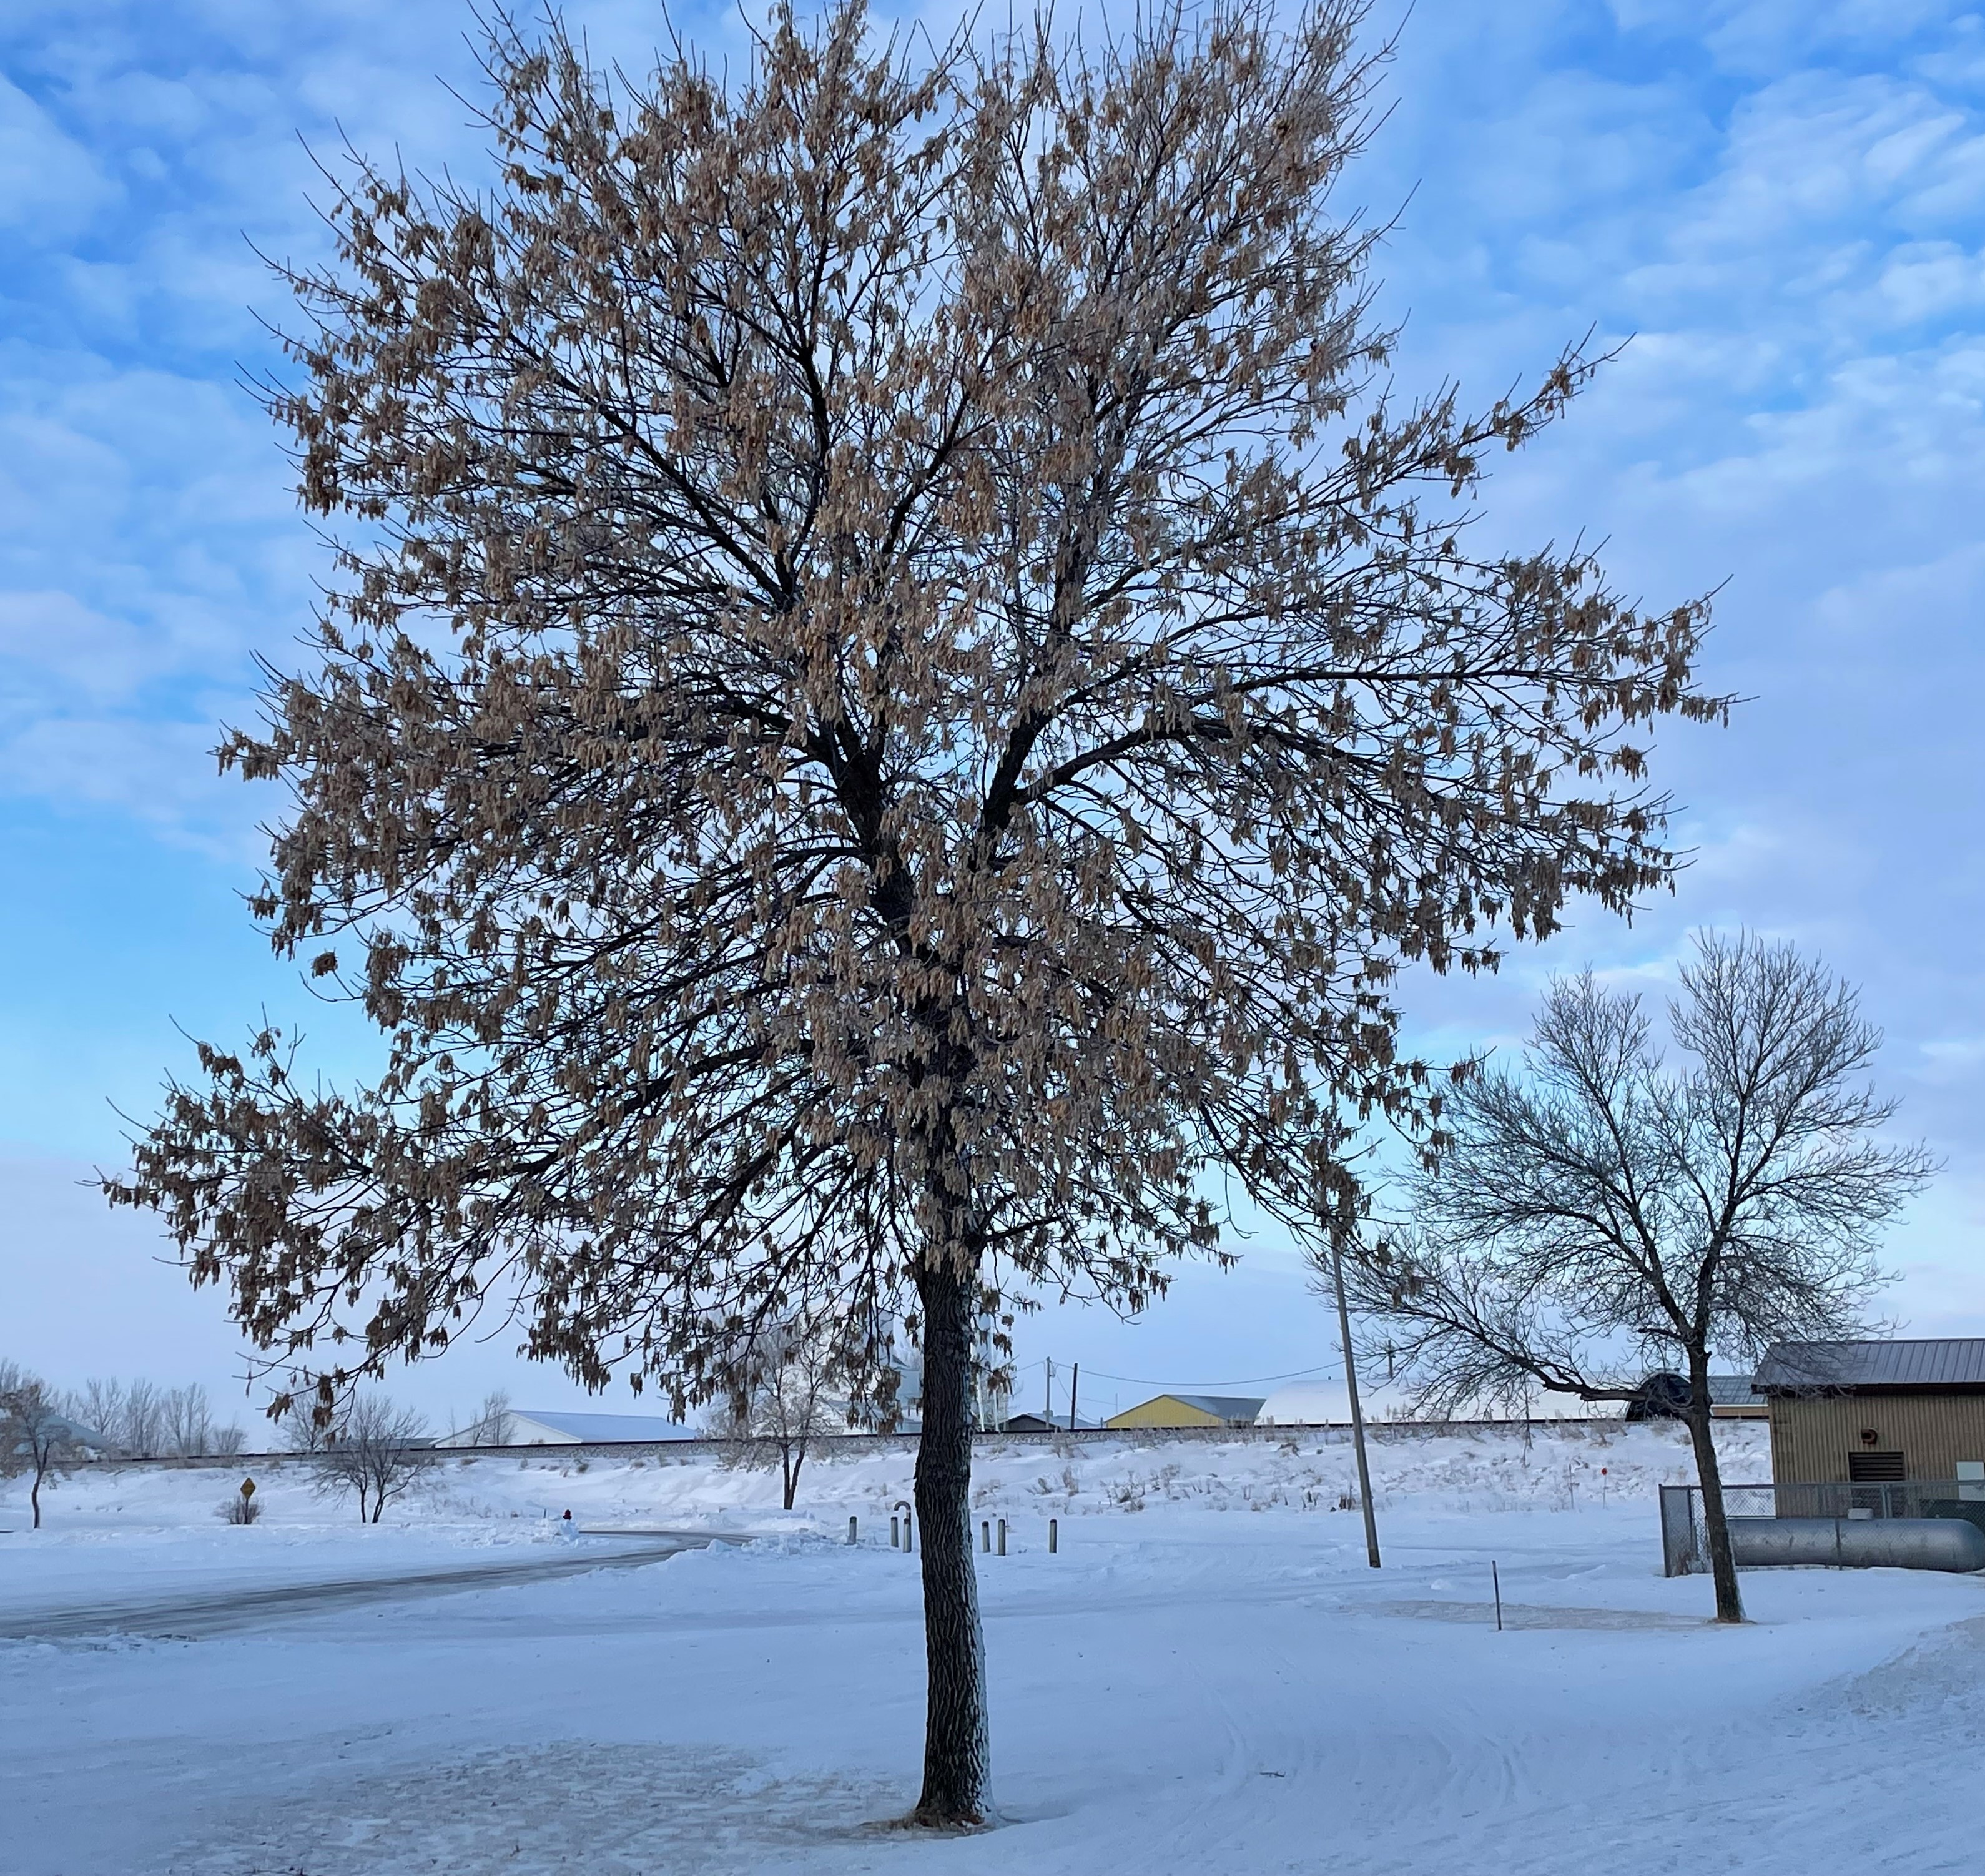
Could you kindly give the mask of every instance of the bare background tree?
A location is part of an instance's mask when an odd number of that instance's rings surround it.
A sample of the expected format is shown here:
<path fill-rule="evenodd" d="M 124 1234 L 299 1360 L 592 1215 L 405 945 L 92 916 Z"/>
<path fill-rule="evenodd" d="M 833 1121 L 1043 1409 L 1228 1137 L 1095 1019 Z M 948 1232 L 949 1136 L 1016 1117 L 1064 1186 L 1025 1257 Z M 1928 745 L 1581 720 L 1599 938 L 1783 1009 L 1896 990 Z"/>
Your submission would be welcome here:
<path fill-rule="evenodd" d="M 33 1529 L 42 1525 L 42 1494 L 45 1485 L 64 1476 L 71 1465 L 89 1455 L 87 1432 L 66 1413 L 62 1397 L 44 1382 L 9 1361 L 0 1362 L 0 1474 L 29 1477 Z"/>
<path fill-rule="evenodd" d="M 1362 1263 L 1361 1303 L 1381 1323 L 1403 1373 L 1432 1407 L 1515 1401 L 1532 1387 L 1590 1400 L 1632 1399 L 1650 1368 L 1681 1370 L 1690 1384 L 1686 1413 L 1704 1504 L 1719 1621 L 1743 1619 L 1712 1433 L 1708 1377 L 1713 1355 L 1752 1363 L 1773 1340 L 1848 1337 L 1862 1330 L 1883 1228 L 1932 1170 L 1923 1149 L 1874 1141 L 1895 1108 L 1864 1080 L 1881 1037 L 1859 1014 L 1855 992 L 1788 945 L 1705 933 L 1668 1013 L 1681 1064 L 1669 1065 L 1639 997 L 1609 991 L 1588 974 L 1553 983 L 1520 1070 L 1490 1066 L 1463 1087 L 1449 1110 L 1439 1170 L 1416 1180 L 1412 1229 L 1378 1245 Z"/>
<path fill-rule="evenodd" d="M 314 1403 L 305 1400 L 294 1402 L 280 1417 L 280 1431 L 287 1450 L 296 1454 L 315 1454 L 325 1450 L 331 1427 L 328 1414 L 321 1418 Z"/>
<path fill-rule="evenodd" d="M 499 1390 L 487 1394 L 469 1431 L 472 1444 L 478 1446 L 500 1447 L 509 1444 L 512 1434 L 511 1402 L 508 1393 Z"/>
<path fill-rule="evenodd" d="M 108 1453 L 119 1457 L 194 1457 L 232 1454 L 246 1450 L 247 1433 L 239 1424 L 217 1425 L 205 1389 L 197 1383 L 176 1390 L 162 1389 L 142 1377 L 126 1383 L 117 1379 L 92 1378 L 67 1397 L 69 1410 L 77 1420 L 102 1435 Z"/>
<path fill-rule="evenodd" d="M 709 1422 L 711 1432 L 729 1444 L 729 1463 L 780 1468 L 784 1508 L 793 1509 L 801 1471 L 812 1442 L 848 1428 L 846 1363 L 835 1361 L 820 1343 L 780 1325 L 764 1333 L 744 1378 L 743 1387 Z"/>
<path fill-rule="evenodd" d="M 126 1383 L 116 1378 L 91 1378 L 76 1390 L 72 1400 L 79 1418 L 104 1436 L 111 1452 L 119 1457 L 149 1457 L 164 1451 L 164 1417 L 157 1389 L 143 1378 Z"/>
<path fill-rule="evenodd" d="M 295 1040 L 267 1029 L 242 1053 L 205 1044 L 109 1195 L 163 1211 L 197 1283 L 224 1283 L 247 1334 L 320 1400 L 451 1342 L 492 1299 L 522 1320 L 525 1350 L 600 1388 L 620 1373 L 664 1391 L 677 1413 L 737 1391 L 769 1323 L 847 1350 L 855 1387 L 888 1398 L 878 1326 L 906 1310 L 923 1355 L 918 1464 L 929 1696 L 920 1823 L 982 1819 L 990 1763 L 969 1505 L 976 1324 L 1041 1286 L 1142 1308 L 1181 1253 L 1221 1254 L 1213 1165 L 1261 1189 L 1312 1190 L 1309 1124 L 1320 1100 L 1420 1126 L 1439 1098 L 1397 1050 L 1386 986 L 1402 963 L 1492 968 L 1501 941 L 1548 935 L 1570 893 L 1619 908 L 1671 870 L 1644 768 L 1652 719 L 1722 714 L 1691 685 L 1703 609 L 1636 613 L 1580 553 L 1471 551 L 1465 530 L 1483 463 L 1557 415 L 1591 368 L 1567 355 L 1530 395 L 1469 415 L 1448 391 L 1407 406 L 1374 392 L 1390 343 L 1369 314 L 1371 233 L 1333 197 L 1372 119 L 1357 0 L 1288 15 L 1240 0 L 1189 15 L 1161 8 L 1100 45 L 1040 21 L 989 40 L 874 47 L 857 4 L 804 26 L 781 11 L 734 78 L 680 50 L 642 87 L 596 72 L 555 22 L 541 45 L 498 26 L 488 48 L 491 190 L 355 165 L 330 201 L 336 264 L 286 276 L 303 314 L 271 410 L 297 436 L 304 501 L 346 533 L 307 670 L 270 681 L 266 727 L 228 738 L 223 761 L 291 791 L 257 913 L 387 1038 L 377 1081 L 341 1092 L 297 1074 Z"/>
<path fill-rule="evenodd" d="M 189 1457 L 202 1455 L 210 1450 L 213 1427 L 210 1405 L 204 1388 L 197 1383 L 170 1390 L 163 1398 L 163 1414 L 168 1449 L 177 1457 Z"/>
<path fill-rule="evenodd" d="M 361 1392 L 349 1400 L 328 1427 L 316 1452 L 314 1484 L 324 1494 L 351 1493 L 355 1497 L 361 1522 L 378 1523 L 388 1504 L 406 1494 L 429 1470 L 436 1458 L 424 1419 L 415 1410 L 398 1406 L 388 1396 L 375 1392 Z"/>

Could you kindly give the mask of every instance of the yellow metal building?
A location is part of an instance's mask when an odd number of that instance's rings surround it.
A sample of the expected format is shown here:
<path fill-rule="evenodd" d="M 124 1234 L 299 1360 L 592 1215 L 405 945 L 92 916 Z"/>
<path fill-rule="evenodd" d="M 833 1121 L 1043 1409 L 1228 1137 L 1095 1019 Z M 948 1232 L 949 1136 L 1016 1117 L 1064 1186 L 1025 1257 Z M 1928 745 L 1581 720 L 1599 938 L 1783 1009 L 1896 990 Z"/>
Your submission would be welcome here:
<path fill-rule="evenodd" d="M 1263 1399 L 1165 1393 L 1106 1420 L 1105 1426 L 1112 1429 L 1252 1427 L 1264 1404 Z"/>

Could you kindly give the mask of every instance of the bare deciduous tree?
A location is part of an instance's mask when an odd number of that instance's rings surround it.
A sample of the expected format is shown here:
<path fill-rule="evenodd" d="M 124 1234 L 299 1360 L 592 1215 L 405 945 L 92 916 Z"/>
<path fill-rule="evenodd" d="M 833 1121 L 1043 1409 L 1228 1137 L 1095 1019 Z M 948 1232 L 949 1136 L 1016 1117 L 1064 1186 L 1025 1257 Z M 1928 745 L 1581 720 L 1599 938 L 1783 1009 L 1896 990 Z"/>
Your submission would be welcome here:
<path fill-rule="evenodd" d="M 125 1395 L 120 1434 L 126 1451 L 133 1457 L 146 1457 L 157 1456 L 166 1450 L 167 1437 L 164 1394 L 150 1381 L 139 1377 L 130 1383 Z"/>
<path fill-rule="evenodd" d="M 75 1393 L 72 1404 L 79 1419 L 103 1435 L 112 1453 L 120 1457 L 141 1458 L 156 1457 L 168 1449 L 165 1396 L 152 1382 L 139 1378 L 127 1384 L 115 1378 L 92 1378 Z"/>
<path fill-rule="evenodd" d="M 271 386 L 271 408 L 297 435 L 307 506 L 349 524 L 311 671 L 271 681 L 267 728 L 230 738 L 224 761 L 293 791 L 257 913 L 389 1038 L 381 1077 L 348 1093 L 297 1078 L 293 1038 L 200 1050 L 203 1081 L 174 1087 L 113 1198 L 163 1210 L 197 1281 L 231 1285 L 237 1317 L 272 1360 L 330 1388 L 445 1346 L 491 1296 L 522 1313 L 527 1351 L 599 1387 L 620 1371 L 666 1390 L 677 1414 L 733 1391 L 772 1322 L 882 1360 L 862 1339 L 907 1304 L 925 1358 L 918 1474 L 929 1686 L 922 1822 L 969 1823 L 986 1807 L 986 1687 L 969 1521 L 975 1324 L 1002 1296 L 1050 1284 L 1141 1307 L 1179 1253 L 1219 1247 L 1203 1168 L 1306 1185 L 1288 1163 L 1319 1094 L 1410 1123 L 1426 1112 L 1422 1071 L 1397 1057 L 1385 985 L 1403 960 L 1483 969 L 1505 939 L 1547 934 L 1572 893 L 1617 906 L 1669 876 L 1660 799 L 1644 783 L 1646 728 L 1662 713 L 1721 714 L 1691 682 L 1703 609 L 1637 614 L 1582 553 L 1473 552 L 1463 526 L 1483 462 L 1556 416 L 1591 368 L 1568 355 L 1533 394 L 1471 416 L 1448 392 L 1406 408 L 1371 390 L 1389 353 L 1365 277 L 1374 236 L 1332 203 L 1371 120 L 1358 0 L 1325 0 L 1282 22 L 1254 0 L 1160 12 L 1102 47 L 1039 25 L 925 55 L 870 45 L 860 5 L 838 3 L 811 29 L 781 12 L 734 81 L 680 52 L 641 88 L 596 72 L 560 28 L 532 45 L 499 28 L 487 55 L 499 178 L 489 193 L 358 165 L 331 200 L 338 263 L 287 276 L 302 304 L 299 386 Z"/>
<path fill-rule="evenodd" d="M 118 1457 L 137 1457 L 127 1438 L 128 1394 L 123 1383 L 115 1379 L 91 1378 L 72 1394 L 71 1405 L 77 1419 L 102 1434 L 110 1452 Z"/>
<path fill-rule="evenodd" d="M 202 1457 L 213 1450 L 213 1427 L 210 1406 L 204 1387 L 197 1383 L 168 1391 L 163 1397 L 163 1410 L 166 1438 L 170 1450 L 179 1457 Z"/>
<path fill-rule="evenodd" d="M 1464 1085 L 1450 1109 L 1439 1169 L 1416 1180 L 1412 1229 L 1377 1246 L 1363 1264 L 1362 1303 L 1382 1322 L 1390 1350 L 1430 1405 L 1513 1400 L 1532 1386 L 1591 1400 L 1632 1399 L 1650 1367 L 1683 1371 L 1720 1621 L 1743 1619 L 1715 1451 L 1708 1381 L 1712 1354 L 1752 1361 L 1771 1341 L 1852 1336 L 1879 1276 L 1876 1259 L 1882 1229 L 1932 1169 L 1920 1148 L 1877 1145 L 1873 1135 L 1894 1111 L 1864 1080 L 1880 1036 L 1859 1014 L 1855 992 L 1788 945 L 1703 935 L 1668 1012 L 1672 1040 L 1687 1061 L 1670 1066 L 1639 998 L 1607 990 L 1589 973 L 1552 985 L 1520 1071 L 1492 1066 Z"/>
<path fill-rule="evenodd" d="M 215 1425 L 206 1390 L 197 1383 L 178 1390 L 163 1390 L 141 1377 L 127 1384 L 116 1379 L 92 1378 L 69 1397 L 69 1407 L 77 1420 L 103 1435 L 109 1451 L 119 1457 L 146 1458 L 168 1454 L 181 1457 L 233 1454 L 245 1450 L 247 1434 L 238 1424 Z"/>
<path fill-rule="evenodd" d="M 501 1447 L 509 1444 L 512 1431 L 511 1403 L 508 1393 L 498 1389 L 486 1394 L 471 1432 L 473 1443 L 479 1446 Z"/>
<path fill-rule="evenodd" d="M 781 1473 L 783 1506 L 790 1511 L 794 1505 L 798 1482 L 811 1442 L 848 1427 L 846 1363 L 835 1360 L 822 1346 L 782 1326 L 775 1326 L 761 1335 L 737 1393 L 711 1420 L 711 1431 L 734 1447 L 733 1459 L 747 1464 L 778 1463 Z"/>
<path fill-rule="evenodd" d="M 279 1423 L 286 1447 L 291 1452 L 312 1455 L 324 1450 L 332 1422 L 328 1410 L 321 1416 L 312 1401 L 295 1400 L 280 1415 Z"/>
<path fill-rule="evenodd" d="M 386 1505 L 411 1489 L 432 1466 L 435 1456 L 423 1419 L 416 1411 L 398 1407 L 382 1394 L 361 1393 L 350 1400 L 327 1431 L 315 1453 L 317 1488 L 327 1493 L 351 1492 L 356 1497 L 361 1522 L 379 1523 Z"/>
<path fill-rule="evenodd" d="M 62 1400 L 45 1383 L 8 1362 L 0 1364 L 0 1474 L 29 1476 L 33 1528 L 39 1529 L 42 1521 L 41 1495 L 45 1484 L 63 1475 L 71 1464 L 88 1455 L 82 1431 L 64 1410 Z"/>

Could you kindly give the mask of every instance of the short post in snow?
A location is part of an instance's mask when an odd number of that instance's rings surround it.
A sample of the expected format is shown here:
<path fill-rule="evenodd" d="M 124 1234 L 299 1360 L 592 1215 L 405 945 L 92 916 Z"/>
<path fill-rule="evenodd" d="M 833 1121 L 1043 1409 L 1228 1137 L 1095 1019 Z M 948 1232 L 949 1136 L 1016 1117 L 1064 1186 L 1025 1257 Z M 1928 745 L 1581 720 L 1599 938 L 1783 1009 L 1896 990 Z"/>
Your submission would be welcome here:
<path fill-rule="evenodd" d="M 1007 1555 L 1007 1521 L 1003 1518 L 997 1521 L 997 1555 L 1002 1557 Z"/>
<path fill-rule="evenodd" d="M 1058 1521 L 1052 1518 L 1049 1520 L 1048 1530 L 1048 1549 L 1050 1555 L 1056 1554 L 1058 1546 Z"/>
<path fill-rule="evenodd" d="M 850 1515 L 848 1521 L 847 1542 L 849 1546 L 855 1546 L 858 1541 L 858 1521 L 856 1516 Z"/>
<path fill-rule="evenodd" d="M 1492 1558 L 1492 1588 L 1494 1597 L 1495 1623 L 1496 1631 L 1500 1633 L 1503 1628 L 1502 1607 L 1500 1593 L 1500 1578 L 1496 1562 Z"/>
<path fill-rule="evenodd" d="M 989 1522 L 982 1520 L 981 1532 L 982 1545 L 982 1554 L 989 1554 L 991 1548 L 991 1537 L 990 1525 Z"/>
<path fill-rule="evenodd" d="M 899 1519 L 892 1515 L 890 1520 L 890 1543 L 892 1548 L 899 1548 Z"/>

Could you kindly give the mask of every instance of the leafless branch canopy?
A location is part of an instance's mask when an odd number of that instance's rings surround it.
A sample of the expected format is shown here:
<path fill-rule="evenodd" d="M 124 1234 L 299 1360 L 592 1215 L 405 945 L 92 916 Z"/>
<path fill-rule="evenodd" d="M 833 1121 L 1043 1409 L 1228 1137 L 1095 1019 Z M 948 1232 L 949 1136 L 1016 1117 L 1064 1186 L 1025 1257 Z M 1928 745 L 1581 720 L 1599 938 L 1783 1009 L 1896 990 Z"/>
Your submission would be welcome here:
<path fill-rule="evenodd" d="M 435 1456 L 422 1416 L 376 1393 L 361 1393 L 350 1400 L 312 1451 L 317 1488 L 328 1494 L 350 1493 L 355 1497 L 361 1522 L 380 1523 L 386 1505 L 413 1488 L 432 1464 Z"/>
<path fill-rule="evenodd" d="M 1711 1353 L 1748 1359 L 1774 1339 L 1826 1339 L 1853 1333 L 1880 1276 L 1876 1259 L 1883 1228 L 1933 1170 L 1920 1146 L 1882 1145 L 1875 1136 L 1894 1110 L 1864 1079 L 1880 1036 L 1859 1014 L 1856 993 L 1788 945 L 1705 934 L 1668 1014 L 1681 1064 L 1665 1063 L 1640 999 L 1607 990 L 1589 974 L 1554 983 L 1545 1000 L 1521 1071 L 1491 1066 L 1462 1088 L 1447 1117 L 1453 1138 L 1437 1172 L 1418 1178 L 1412 1224 L 1363 1260 L 1358 1296 L 1433 1404 L 1511 1400 L 1534 1387 L 1593 1400 L 1628 1398 L 1649 1367 L 1705 1376 Z"/>

